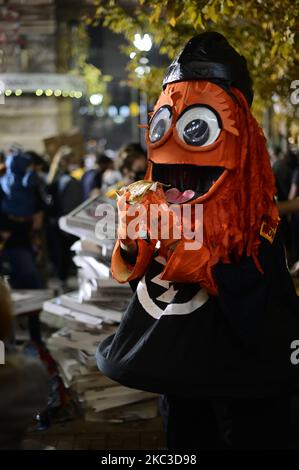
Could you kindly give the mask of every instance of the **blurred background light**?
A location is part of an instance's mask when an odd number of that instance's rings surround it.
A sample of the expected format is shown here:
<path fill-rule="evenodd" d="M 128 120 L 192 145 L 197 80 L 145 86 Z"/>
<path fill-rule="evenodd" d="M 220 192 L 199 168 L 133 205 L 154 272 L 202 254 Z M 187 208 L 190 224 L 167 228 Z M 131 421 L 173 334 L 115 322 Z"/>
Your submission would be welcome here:
<path fill-rule="evenodd" d="M 102 107 L 98 107 L 100 108 L 97 108 L 95 112 L 96 114 L 96 116 L 100 117 L 104 117 L 105 113 L 104 109 Z"/>
<path fill-rule="evenodd" d="M 101 94 L 92 94 L 89 99 L 91 104 L 95 106 L 97 106 L 101 104 L 103 100 L 103 95 Z"/>
<path fill-rule="evenodd" d="M 117 115 L 113 118 L 113 121 L 117 124 L 122 124 L 125 120 L 125 118 L 123 116 Z"/>
<path fill-rule="evenodd" d="M 110 107 L 109 105 L 107 112 L 108 116 L 112 118 L 118 115 L 118 110 L 116 106 L 112 105 Z"/>
<path fill-rule="evenodd" d="M 133 43 L 136 48 L 141 51 L 149 51 L 152 47 L 152 41 L 150 35 L 146 33 L 146 34 L 143 35 L 143 37 L 138 33 L 136 33 L 134 37 L 134 39 Z"/>
<path fill-rule="evenodd" d="M 144 67 L 142 66 L 137 66 L 135 69 L 135 73 L 140 77 L 144 75 L 145 71 L 144 73 Z"/>
<path fill-rule="evenodd" d="M 130 114 L 130 110 L 128 106 L 127 105 L 123 105 L 119 108 L 119 112 L 120 116 L 124 117 L 125 118 L 129 116 Z"/>
<path fill-rule="evenodd" d="M 139 107 L 138 103 L 133 101 L 134 102 L 131 102 L 129 106 L 130 112 L 130 114 L 134 117 L 135 117 L 139 115 Z"/>

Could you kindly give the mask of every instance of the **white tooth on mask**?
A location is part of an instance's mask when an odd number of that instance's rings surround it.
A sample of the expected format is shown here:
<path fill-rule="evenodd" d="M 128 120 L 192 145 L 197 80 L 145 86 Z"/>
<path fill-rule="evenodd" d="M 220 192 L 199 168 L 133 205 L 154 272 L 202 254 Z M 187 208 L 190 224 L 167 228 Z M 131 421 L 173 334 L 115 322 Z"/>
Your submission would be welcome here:
<path fill-rule="evenodd" d="M 156 192 L 157 191 L 158 183 L 156 182 L 152 184 L 150 188 L 151 191 Z"/>

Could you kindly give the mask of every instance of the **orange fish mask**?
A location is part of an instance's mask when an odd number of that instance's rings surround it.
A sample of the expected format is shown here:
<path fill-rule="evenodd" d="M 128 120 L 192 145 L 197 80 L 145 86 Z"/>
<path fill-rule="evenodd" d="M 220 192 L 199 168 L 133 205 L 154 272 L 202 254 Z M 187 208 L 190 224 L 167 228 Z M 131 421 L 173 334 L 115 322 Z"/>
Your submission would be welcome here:
<path fill-rule="evenodd" d="M 198 203 L 205 201 L 216 188 L 226 179 L 229 170 L 235 169 L 238 164 L 238 157 L 239 133 L 236 120 L 239 121 L 238 106 L 226 93 L 223 89 L 212 83 L 204 81 L 188 81 L 168 85 L 161 95 L 155 107 L 147 136 L 149 167 L 147 175 L 153 179 L 173 186 L 181 191 L 192 190 L 195 194 L 189 199 Z"/>
<path fill-rule="evenodd" d="M 223 79 L 228 69 L 214 67 L 215 63 L 202 61 L 196 55 L 199 78 L 188 64 L 193 64 L 190 49 L 191 40 L 181 54 L 186 56 L 184 60 L 176 59 L 169 69 L 166 82 L 152 114 L 147 134 L 148 154 L 148 171 L 145 179 L 164 183 L 169 189 L 164 188 L 164 197 L 168 204 L 203 204 L 203 246 L 197 250 L 186 250 L 183 239 L 179 241 L 174 250 L 170 252 L 161 278 L 170 281 L 200 283 L 211 295 L 217 295 L 217 286 L 213 277 L 213 267 L 219 262 L 229 263 L 238 260 L 242 255 L 253 256 L 258 270 L 263 270 L 258 261 L 258 253 L 260 229 L 265 220 L 271 227 L 278 226 L 278 212 L 274 201 L 275 187 L 264 135 L 250 111 L 251 93 L 250 80 L 246 75 L 247 68 L 243 58 L 231 69 L 240 75 L 234 78 L 231 71 L 229 87 L 228 81 Z M 138 240 L 138 255 L 135 265 L 130 267 L 121 259 L 120 248 L 116 246 L 112 261 L 113 275 L 122 282 L 139 277 L 145 272 L 155 247 L 155 241 Z M 231 49 L 225 49 L 231 61 Z M 233 55 L 233 61 L 238 61 L 240 56 Z"/>

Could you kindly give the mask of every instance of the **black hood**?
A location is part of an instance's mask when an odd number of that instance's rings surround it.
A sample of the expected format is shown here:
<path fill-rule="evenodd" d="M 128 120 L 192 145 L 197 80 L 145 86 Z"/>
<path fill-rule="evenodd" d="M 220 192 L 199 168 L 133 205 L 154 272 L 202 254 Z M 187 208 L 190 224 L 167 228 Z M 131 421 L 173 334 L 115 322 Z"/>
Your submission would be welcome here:
<path fill-rule="evenodd" d="M 189 40 L 187 44 L 177 56 L 168 68 L 163 83 L 163 89 L 169 83 L 192 80 L 208 80 L 220 86 L 229 92 L 232 85 L 241 91 L 250 105 L 252 104 L 253 96 L 252 81 L 249 74 L 245 58 L 238 53 L 220 33 L 214 32 L 206 32 L 196 36 Z"/>

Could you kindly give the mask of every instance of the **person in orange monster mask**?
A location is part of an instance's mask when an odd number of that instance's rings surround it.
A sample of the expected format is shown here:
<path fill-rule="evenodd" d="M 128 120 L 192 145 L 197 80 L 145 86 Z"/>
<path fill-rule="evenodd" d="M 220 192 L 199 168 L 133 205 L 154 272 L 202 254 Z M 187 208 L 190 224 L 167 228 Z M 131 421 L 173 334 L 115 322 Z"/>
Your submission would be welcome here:
<path fill-rule="evenodd" d="M 275 200 L 275 186 L 264 136 L 250 109 L 253 98 L 252 84 L 245 60 L 220 33 L 206 32 L 191 39 L 168 68 L 163 84 L 163 90 L 153 110 L 147 132 L 148 156 L 148 171 L 144 180 L 120 191 L 118 240 L 112 258 L 112 274 L 120 282 L 130 282 L 135 292 L 116 333 L 102 342 L 97 351 L 98 368 L 106 375 L 127 386 L 161 394 L 167 409 L 167 444 L 169 450 L 236 449 L 287 448 L 288 442 L 290 397 L 297 382 L 299 367 L 296 360 L 296 342 L 299 338 L 299 302 L 286 265 L 284 249 L 280 241 L 278 212 Z"/>

